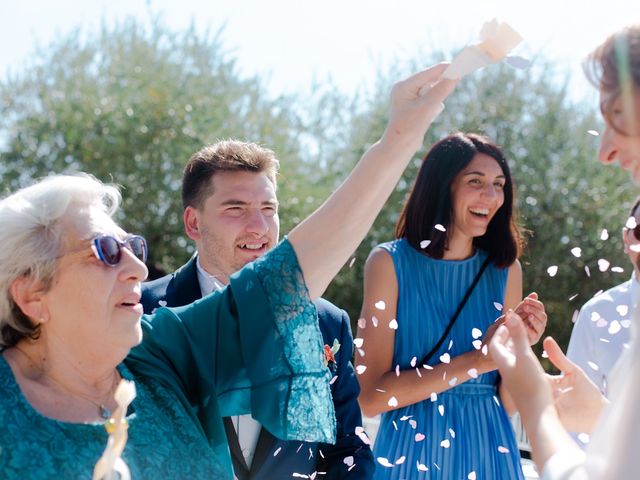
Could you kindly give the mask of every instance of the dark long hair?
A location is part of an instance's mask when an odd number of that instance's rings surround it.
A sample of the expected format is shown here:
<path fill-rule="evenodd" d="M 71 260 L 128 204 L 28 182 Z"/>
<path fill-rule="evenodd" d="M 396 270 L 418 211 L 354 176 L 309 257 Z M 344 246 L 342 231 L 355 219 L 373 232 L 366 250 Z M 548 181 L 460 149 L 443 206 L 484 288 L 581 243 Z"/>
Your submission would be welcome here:
<path fill-rule="evenodd" d="M 398 220 L 395 233 L 397 238 L 406 238 L 410 245 L 434 258 L 442 258 L 447 247 L 447 234 L 453 218 L 451 186 L 455 178 L 472 160 L 479 153 L 485 154 L 495 159 L 500 166 L 505 177 L 504 191 L 504 202 L 490 222 L 484 235 L 473 239 L 474 245 L 488 252 L 489 257 L 495 265 L 502 268 L 510 266 L 520 255 L 522 247 L 522 236 L 515 221 L 514 191 L 511 173 L 504 154 L 499 147 L 484 137 L 476 134 L 455 133 L 442 139 L 432 146 L 422 163 L 415 182 Z M 445 233 L 434 227 L 439 224 L 446 228 Z M 421 248 L 421 242 L 427 240 L 431 241 L 425 248 Z"/>

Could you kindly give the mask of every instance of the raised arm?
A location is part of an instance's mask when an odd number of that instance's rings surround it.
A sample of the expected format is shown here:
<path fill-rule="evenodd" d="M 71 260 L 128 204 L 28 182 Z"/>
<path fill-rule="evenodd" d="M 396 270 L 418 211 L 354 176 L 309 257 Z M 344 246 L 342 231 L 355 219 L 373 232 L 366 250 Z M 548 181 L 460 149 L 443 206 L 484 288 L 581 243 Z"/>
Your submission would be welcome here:
<path fill-rule="evenodd" d="M 440 78 L 448 64 L 439 64 L 397 83 L 392 90 L 388 125 L 383 135 L 364 155 L 347 178 L 319 209 L 290 232 L 289 240 L 296 252 L 311 297 L 316 298 L 322 294 L 330 282 L 360 243 L 394 188 L 405 168 L 422 143 L 427 129 L 443 107 L 443 102 L 456 85 L 455 81 Z"/>

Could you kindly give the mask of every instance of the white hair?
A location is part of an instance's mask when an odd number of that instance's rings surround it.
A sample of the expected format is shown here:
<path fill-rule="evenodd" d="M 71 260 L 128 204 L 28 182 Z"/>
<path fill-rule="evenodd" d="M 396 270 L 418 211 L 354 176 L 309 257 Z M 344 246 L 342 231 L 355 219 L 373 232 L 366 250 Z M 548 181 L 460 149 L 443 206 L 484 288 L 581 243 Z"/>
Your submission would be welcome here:
<path fill-rule="evenodd" d="M 42 284 L 45 291 L 49 289 L 55 273 L 56 263 L 65 236 L 59 222 L 69 209 L 97 208 L 112 217 L 119 206 L 121 197 L 117 186 L 105 184 L 88 174 L 56 175 L 47 177 L 0 200 L 0 347 L 9 347 L 15 345 L 21 338 L 28 337 L 36 338 L 40 330 L 19 308 L 13 300 L 10 290 L 14 281 L 21 277 L 27 277 Z"/>

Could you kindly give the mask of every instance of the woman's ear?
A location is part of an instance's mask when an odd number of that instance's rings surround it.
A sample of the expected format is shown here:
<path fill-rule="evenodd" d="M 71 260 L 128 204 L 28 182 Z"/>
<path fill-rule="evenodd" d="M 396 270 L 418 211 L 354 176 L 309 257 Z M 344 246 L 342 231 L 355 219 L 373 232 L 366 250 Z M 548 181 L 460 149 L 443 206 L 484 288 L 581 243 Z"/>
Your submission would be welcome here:
<path fill-rule="evenodd" d="M 21 276 L 13 281 L 10 288 L 10 293 L 13 300 L 23 313 L 32 321 L 35 326 L 46 322 L 48 318 L 46 311 L 44 300 L 44 289 L 42 283 L 27 276 Z"/>

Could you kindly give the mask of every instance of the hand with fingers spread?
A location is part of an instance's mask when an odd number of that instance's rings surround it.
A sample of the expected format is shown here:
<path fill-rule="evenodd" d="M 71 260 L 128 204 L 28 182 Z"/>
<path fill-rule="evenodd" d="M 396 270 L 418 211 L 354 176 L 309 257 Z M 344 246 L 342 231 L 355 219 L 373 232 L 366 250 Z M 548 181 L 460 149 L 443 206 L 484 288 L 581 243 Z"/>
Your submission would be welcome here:
<path fill-rule="evenodd" d="M 547 337 L 544 341 L 544 346 L 550 361 L 563 373 L 559 375 L 545 375 L 552 389 L 556 407 L 560 419 L 567 430 L 575 432 L 591 432 L 601 412 L 608 402 L 598 389 L 581 368 L 566 357 L 557 343 L 553 338 Z"/>
<path fill-rule="evenodd" d="M 532 292 L 524 298 L 516 308 L 515 312 L 522 320 L 526 328 L 527 337 L 529 338 L 529 345 L 534 345 L 539 341 L 546 327 L 547 321 L 547 316 L 544 305 L 538 298 L 538 293 Z"/>

